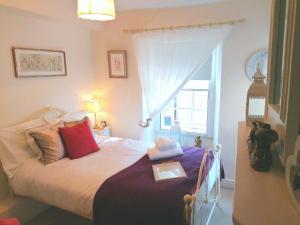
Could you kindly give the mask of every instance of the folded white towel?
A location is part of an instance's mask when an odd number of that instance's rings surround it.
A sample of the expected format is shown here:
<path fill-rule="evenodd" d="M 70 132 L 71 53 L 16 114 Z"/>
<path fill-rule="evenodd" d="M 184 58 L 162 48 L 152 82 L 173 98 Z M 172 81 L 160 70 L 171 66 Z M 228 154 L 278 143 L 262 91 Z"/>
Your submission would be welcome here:
<path fill-rule="evenodd" d="M 168 150 L 160 151 L 156 146 L 152 148 L 149 148 L 147 152 L 148 156 L 149 156 L 150 160 L 156 160 L 161 159 L 168 158 L 184 154 L 182 149 L 178 143 L 176 143 L 176 147 Z"/>
<path fill-rule="evenodd" d="M 177 147 L 176 143 L 174 139 L 170 137 L 160 137 L 155 140 L 156 149 L 157 148 L 161 151 L 169 150 Z"/>

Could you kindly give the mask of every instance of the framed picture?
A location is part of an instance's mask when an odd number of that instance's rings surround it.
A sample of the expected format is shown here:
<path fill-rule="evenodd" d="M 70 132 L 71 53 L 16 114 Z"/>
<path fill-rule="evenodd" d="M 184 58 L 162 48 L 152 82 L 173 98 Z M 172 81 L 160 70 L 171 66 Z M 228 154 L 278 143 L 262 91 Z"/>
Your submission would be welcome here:
<path fill-rule="evenodd" d="M 40 76 L 38 77 L 49 76 L 67 76 L 66 64 L 65 53 L 64 51 L 46 50 L 39 49 L 19 48 L 12 48 L 13 54 L 15 73 L 15 77 L 33 77 Z"/>
<path fill-rule="evenodd" d="M 127 78 L 127 54 L 125 50 L 114 50 L 112 51 L 108 51 L 108 55 L 109 71 L 109 77 L 112 78 Z"/>
<path fill-rule="evenodd" d="M 154 175 L 155 182 L 160 182 L 173 179 L 186 178 L 187 176 L 187 175 L 179 161 L 175 161 L 177 162 L 168 162 L 157 164 L 152 165 L 152 167 Z"/>

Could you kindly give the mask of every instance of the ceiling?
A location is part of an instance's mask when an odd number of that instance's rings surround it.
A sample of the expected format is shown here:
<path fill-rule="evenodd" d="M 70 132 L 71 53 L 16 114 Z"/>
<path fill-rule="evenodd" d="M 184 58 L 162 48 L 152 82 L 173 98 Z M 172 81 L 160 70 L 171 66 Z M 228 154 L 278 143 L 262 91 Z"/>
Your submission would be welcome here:
<path fill-rule="evenodd" d="M 207 4 L 219 2 L 229 1 L 231 0 L 115 0 L 116 10 L 118 11 L 135 9 L 139 9 L 160 8 L 165 8 L 174 7 L 187 6 L 203 4 Z"/>
<path fill-rule="evenodd" d="M 77 0 L 15 0 L 0 0 L 0 6 L 5 7 L 9 7 L 6 9 L 12 8 L 20 10 L 24 12 L 29 13 L 43 17 L 66 22 L 72 24 L 81 25 L 90 29 L 103 30 L 103 23 L 93 21 L 79 20 L 76 14 L 77 6 Z M 165 8 L 185 6 L 214 3 L 218 2 L 233 1 L 231 0 L 115 0 L 116 7 L 116 11 L 120 11 L 138 9 L 146 9 Z"/>

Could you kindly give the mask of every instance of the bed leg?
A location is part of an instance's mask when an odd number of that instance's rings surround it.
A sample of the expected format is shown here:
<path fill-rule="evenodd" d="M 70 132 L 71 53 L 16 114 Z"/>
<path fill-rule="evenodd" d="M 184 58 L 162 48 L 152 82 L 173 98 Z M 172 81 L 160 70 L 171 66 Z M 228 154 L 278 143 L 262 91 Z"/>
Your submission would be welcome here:
<path fill-rule="evenodd" d="M 187 194 L 187 195 L 184 196 L 185 209 L 183 210 L 185 210 L 184 215 L 185 213 L 185 225 L 192 225 L 192 204 L 193 198 L 192 196 Z"/>
<path fill-rule="evenodd" d="M 220 172 L 221 168 L 221 157 L 222 145 L 219 144 L 217 145 L 216 146 L 217 153 L 218 163 L 219 161 L 218 166 L 219 164 L 218 169 L 218 176 L 217 176 L 218 178 L 216 182 L 215 192 L 216 196 L 216 205 L 219 206 L 219 205 L 221 194 L 220 188 L 221 184 L 221 176 L 220 178 L 221 174 Z"/>
<path fill-rule="evenodd" d="M 216 198 L 216 205 L 219 206 L 220 198 L 220 184 L 221 182 L 220 177 L 219 177 L 216 182 L 215 192 Z"/>

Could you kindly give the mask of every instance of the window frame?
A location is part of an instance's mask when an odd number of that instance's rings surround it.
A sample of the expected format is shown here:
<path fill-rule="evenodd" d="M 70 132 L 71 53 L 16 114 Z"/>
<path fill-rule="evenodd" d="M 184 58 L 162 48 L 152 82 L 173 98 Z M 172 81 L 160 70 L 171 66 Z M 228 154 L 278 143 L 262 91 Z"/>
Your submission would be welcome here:
<path fill-rule="evenodd" d="M 199 132 L 191 132 L 182 130 L 183 133 L 188 134 L 199 134 L 203 136 L 205 136 L 207 135 L 208 127 L 208 116 L 210 100 L 211 85 L 210 84 L 211 80 L 203 80 L 208 82 L 207 89 L 201 88 L 183 88 L 179 90 L 182 91 L 191 91 L 193 95 L 193 101 L 192 108 L 181 108 L 184 109 L 189 109 L 193 112 L 195 111 L 194 108 L 195 108 L 194 103 L 194 99 L 195 93 L 193 92 L 199 92 L 204 91 L 202 92 L 207 92 L 207 101 L 206 120 L 206 131 L 205 133 Z M 176 106 L 177 101 L 177 97 L 179 93 L 178 91 L 178 94 L 172 100 L 174 103 L 172 108 L 174 121 L 175 120 L 177 111 L 179 109 L 177 105 Z M 160 114 L 160 121 L 159 128 L 161 131 L 165 131 L 169 129 L 167 128 L 162 128 L 162 116 L 163 110 Z M 199 109 L 198 111 L 200 111 Z"/>

